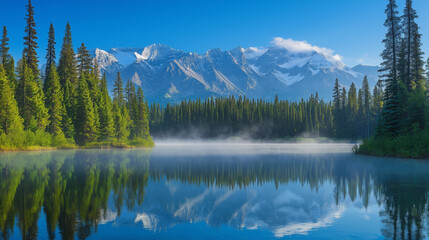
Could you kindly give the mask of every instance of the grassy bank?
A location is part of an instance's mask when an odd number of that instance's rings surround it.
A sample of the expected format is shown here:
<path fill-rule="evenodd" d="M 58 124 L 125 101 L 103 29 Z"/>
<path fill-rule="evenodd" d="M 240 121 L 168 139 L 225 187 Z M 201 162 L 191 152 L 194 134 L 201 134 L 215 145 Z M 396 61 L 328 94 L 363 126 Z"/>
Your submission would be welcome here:
<path fill-rule="evenodd" d="M 394 138 L 386 137 L 374 137 L 370 139 L 362 141 L 364 142 L 355 148 L 355 152 L 359 154 L 388 157 L 411 158 L 425 159 L 429 159 L 429 133 L 428 129 L 421 131 L 415 131 L 411 133 L 404 134 Z"/>
<path fill-rule="evenodd" d="M 124 141 L 117 141 L 113 139 L 102 141 L 93 142 L 83 145 L 76 145 L 73 140 L 62 137 L 55 137 L 43 131 L 35 131 L 37 132 L 26 131 L 22 132 L 8 135 L 4 134 L 0 134 L 0 151 L 35 151 L 44 150 L 67 149 L 88 149 L 95 148 L 99 149 L 110 148 L 126 148 L 153 147 L 154 143 L 152 138 L 146 139 L 139 139 Z"/>

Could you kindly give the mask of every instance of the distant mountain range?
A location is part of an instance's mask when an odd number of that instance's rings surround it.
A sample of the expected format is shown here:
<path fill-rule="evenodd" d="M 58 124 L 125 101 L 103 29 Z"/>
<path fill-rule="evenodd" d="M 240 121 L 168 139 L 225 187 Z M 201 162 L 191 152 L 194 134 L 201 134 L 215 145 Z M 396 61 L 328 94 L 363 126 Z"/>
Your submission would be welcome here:
<path fill-rule="evenodd" d="M 276 94 L 282 99 L 297 100 L 308 97 L 316 91 L 325 100 L 331 100 L 335 79 L 339 78 L 340 84 L 347 88 L 354 82 L 359 89 L 366 74 L 372 88 L 378 79 L 377 71 L 380 67 L 359 65 L 352 68 L 348 67 L 338 58 L 322 51 L 315 50 L 303 52 L 295 52 L 282 47 L 274 46 L 264 50 L 238 47 L 229 51 L 223 51 L 219 49 L 211 49 L 202 55 L 190 52 L 185 52 L 160 44 L 154 44 L 143 48 L 113 48 L 108 51 L 99 49 L 92 50 L 92 55 L 99 65 L 102 72 L 106 74 L 111 89 L 117 72 L 121 72 L 123 80 L 131 79 L 135 84 L 142 86 L 145 95 L 149 102 L 177 102 L 184 99 L 191 99 L 235 95 L 245 95 L 252 98 L 261 98 L 272 101 Z"/>

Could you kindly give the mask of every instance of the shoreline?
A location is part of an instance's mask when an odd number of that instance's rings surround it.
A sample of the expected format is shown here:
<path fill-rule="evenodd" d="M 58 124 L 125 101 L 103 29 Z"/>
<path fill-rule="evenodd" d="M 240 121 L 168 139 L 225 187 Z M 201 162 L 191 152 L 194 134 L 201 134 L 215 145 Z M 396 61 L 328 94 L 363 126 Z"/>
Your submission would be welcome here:
<path fill-rule="evenodd" d="M 105 150 L 112 149 L 151 149 L 155 147 L 155 145 L 151 146 L 111 146 L 91 147 L 83 147 L 79 146 L 73 147 L 41 147 L 35 146 L 37 147 L 31 147 L 15 149 L 0 149 L 0 153 L 21 152 L 29 152 L 46 151 L 67 150 L 81 150 L 102 149 L 107 149 Z"/>
<path fill-rule="evenodd" d="M 70 150 L 93 149 L 134 149 L 138 148 L 151 149 L 155 147 L 155 143 L 152 139 L 150 142 L 145 144 L 139 145 L 132 145 L 124 143 L 103 143 L 93 144 L 86 146 L 81 146 L 73 144 L 61 146 L 34 146 L 20 147 L 16 148 L 12 147 L 9 148 L 0 146 L 0 153 L 13 152 L 28 152 L 45 151 L 66 150 Z"/>

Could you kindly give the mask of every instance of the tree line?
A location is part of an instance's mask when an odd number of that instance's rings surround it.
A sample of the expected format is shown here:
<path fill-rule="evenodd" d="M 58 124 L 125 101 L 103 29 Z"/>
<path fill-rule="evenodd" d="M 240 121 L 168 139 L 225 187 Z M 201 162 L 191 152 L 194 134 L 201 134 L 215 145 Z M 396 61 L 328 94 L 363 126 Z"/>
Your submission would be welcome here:
<path fill-rule="evenodd" d="M 375 137 L 361 145 L 358 152 L 370 154 L 383 155 L 389 155 L 407 157 L 429 157 L 429 130 L 428 117 L 429 111 L 428 106 L 428 100 L 429 58 L 426 64 L 426 72 L 424 68 L 425 64 L 423 57 L 420 28 L 416 22 L 418 16 L 416 11 L 413 7 L 412 0 L 406 0 L 403 14 L 399 15 L 398 7 L 395 0 L 389 0 L 385 12 L 386 16 L 386 20 L 384 25 L 387 29 L 386 37 L 383 41 L 384 49 L 381 54 L 382 61 L 380 73 L 384 88 L 383 105 Z"/>
<path fill-rule="evenodd" d="M 148 121 L 148 107 L 141 88 L 136 89 L 134 85 L 128 81 L 125 88 L 119 72 L 116 80 L 112 100 L 107 89 L 107 80 L 105 75 L 101 76 L 97 62 L 93 60 L 84 43 L 74 53 L 70 23 L 67 23 L 58 63 L 56 59 L 56 42 L 54 28 L 52 22 L 49 29 L 45 69 L 39 70 L 39 62 L 36 50 L 38 47 L 36 25 L 34 18 L 34 8 L 30 0 L 27 7 L 24 47 L 22 58 L 15 64 L 14 58 L 9 54 L 9 40 L 6 27 L 3 27 L 3 33 L 0 42 L 0 145 L 4 148 L 18 148 L 36 145 L 42 146 L 75 144 L 82 145 L 96 145 L 100 143 L 151 145 Z"/>
<path fill-rule="evenodd" d="M 379 82 L 375 87 L 372 94 L 366 76 L 359 92 L 353 82 L 347 94 L 346 87 L 341 88 L 337 79 L 334 87 L 333 102 L 326 102 L 319 98 L 317 93 L 308 99 L 297 102 L 280 100 L 277 95 L 273 103 L 262 99 L 255 100 L 240 96 L 236 97 L 232 96 L 228 97 L 187 100 L 183 100 L 180 104 L 174 105 L 168 104 L 164 106 L 155 103 L 151 104 L 149 113 L 151 133 L 155 136 L 164 137 L 207 137 L 242 136 L 257 139 L 272 139 L 304 136 L 319 137 L 329 137 L 346 139 L 357 139 L 366 138 L 372 135 L 381 110 L 383 90 Z"/>

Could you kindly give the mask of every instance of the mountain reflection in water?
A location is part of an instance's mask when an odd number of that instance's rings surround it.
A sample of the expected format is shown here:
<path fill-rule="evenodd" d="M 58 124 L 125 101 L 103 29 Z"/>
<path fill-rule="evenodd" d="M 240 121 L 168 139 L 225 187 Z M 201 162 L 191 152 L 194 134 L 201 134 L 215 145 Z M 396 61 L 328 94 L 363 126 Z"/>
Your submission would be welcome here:
<path fill-rule="evenodd" d="M 0 153 L 0 231 L 3 239 L 102 239 L 120 237 L 127 239 L 144 237 L 162 239 L 171 238 L 180 231 L 183 239 L 196 239 L 204 234 L 208 236 L 221 236 L 225 239 L 236 239 L 244 236 L 248 239 L 268 238 L 329 238 L 333 239 L 352 238 L 423 239 L 428 235 L 428 220 L 429 162 L 423 161 L 365 157 L 351 154 L 351 145 L 315 144 L 245 144 L 227 143 L 198 144 L 162 143 L 153 150 L 79 150 L 24 153 Z M 372 228 L 363 227 L 367 219 Z"/>

